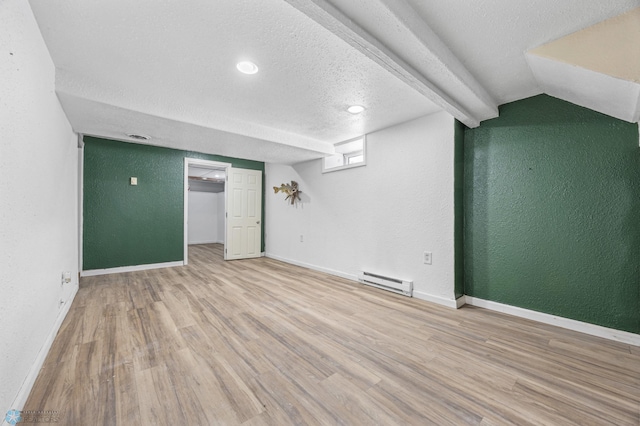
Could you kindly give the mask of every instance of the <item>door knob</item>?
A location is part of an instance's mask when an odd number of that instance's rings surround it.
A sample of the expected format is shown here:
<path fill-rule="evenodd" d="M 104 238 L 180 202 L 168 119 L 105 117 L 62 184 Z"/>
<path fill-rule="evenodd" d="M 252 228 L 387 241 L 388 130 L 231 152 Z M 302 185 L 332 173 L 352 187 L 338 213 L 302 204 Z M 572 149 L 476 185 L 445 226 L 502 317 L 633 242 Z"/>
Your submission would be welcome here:
<path fill-rule="evenodd" d="M 256 224 L 260 224 L 260 221 L 256 221 Z"/>

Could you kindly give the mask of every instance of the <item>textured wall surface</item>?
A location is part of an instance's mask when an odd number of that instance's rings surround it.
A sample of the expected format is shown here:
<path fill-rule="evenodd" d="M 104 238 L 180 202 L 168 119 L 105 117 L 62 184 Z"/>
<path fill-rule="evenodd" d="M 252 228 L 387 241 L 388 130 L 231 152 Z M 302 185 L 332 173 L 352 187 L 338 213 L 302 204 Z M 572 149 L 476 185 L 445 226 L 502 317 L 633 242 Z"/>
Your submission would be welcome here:
<path fill-rule="evenodd" d="M 231 163 L 235 167 L 259 170 L 264 170 L 264 163 L 203 154 L 144 145 L 119 142 L 85 136 L 83 222 L 83 270 L 87 270 L 178 261 L 183 260 L 184 157 L 190 157 Z M 138 177 L 138 185 L 132 187 L 129 183 L 130 177 Z"/>
<path fill-rule="evenodd" d="M 0 292 L 3 302 L 0 312 L 0 340 L 2 344 L 0 360 L 0 420 L 7 411 L 18 399 L 26 399 L 30 379 L 36 378 L 38 354 L 57 331 L 55 324 L 62 319 L 66 307 L 59 304 L 60 299 L 69 304 L 72 293 L 77 289 L 78 253 L 77 207 L 78 159 L 77 139 L 54 93 L 54 68 L 28 3 L 22 0 L 3 0 L 0 4 L 0 269 Z M 62 271 L 71 272 L 71 282 L 61 286 Z"/>
<path fill-rule="evenodd" d="M 303 201 L 294 207 L 286 203 L 282 194 L 266 193 L 267 221 L 267 255 L 301 264 L 332 271 L 337 274 L 354 278 L 361 268 L 385 275 L 414 281 L 416 296 L 450 301 L 454 300 L 454 206 L 453 201 L 454 119 L 446 113 L 438 113 L 367 135 L 367 166 L 322 174 L 319 160 L 288 166 L 267 164 L 266 186 L 270 188 L 295 179 L 300 185 Z M 433 265 L 424 265 L 423 251 L 433 252 Z"/>
<path fill-rule="evenodd" d="M 465 136 L 465 290 L 467 295 L 640 334 L 640 152 L 637 126 L 543 95 L 501 106 L 500 118 L 484 122 L 478 129 L 466 129 Z"/>

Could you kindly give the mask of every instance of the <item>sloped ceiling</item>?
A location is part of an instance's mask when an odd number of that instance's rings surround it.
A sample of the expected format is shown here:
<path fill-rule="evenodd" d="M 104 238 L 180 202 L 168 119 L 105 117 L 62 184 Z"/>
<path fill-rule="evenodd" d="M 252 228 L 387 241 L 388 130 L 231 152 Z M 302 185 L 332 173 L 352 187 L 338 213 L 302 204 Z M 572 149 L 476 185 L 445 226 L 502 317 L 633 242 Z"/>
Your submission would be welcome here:
<path fill-rule="evenodd" d="M 529 51 L 527 57 L 534 74 L 546 93 L 630 122 L 637 122 L 640 117 L 640 8 L 638 8 L 566 36 Z"/>
<path fill-rule="evenodd" d="M 76 132 L 125 140 L 133 133 L 148 135 L 150 144 L 265 161 L 289 164 L 331 154 L 335 143 L 444 109 L 470 127 L 497 115 L 498 105 L 543 92 L 528 66 L 524 52 L 639 6 L 640 0 L 577 0 L 522 2 L 503 0 L 464 2 L 445 0 L 197 0 L 188 2 L 145 0 L 29 0 L 56 68 L 56 92 Z M 252 60 L 261 70 L 255 75 L 239 74 L 234 66 L 241 60 Z M 365 112 L 354 116 L 345 110 L 355 104 L 366 106 Z"/>

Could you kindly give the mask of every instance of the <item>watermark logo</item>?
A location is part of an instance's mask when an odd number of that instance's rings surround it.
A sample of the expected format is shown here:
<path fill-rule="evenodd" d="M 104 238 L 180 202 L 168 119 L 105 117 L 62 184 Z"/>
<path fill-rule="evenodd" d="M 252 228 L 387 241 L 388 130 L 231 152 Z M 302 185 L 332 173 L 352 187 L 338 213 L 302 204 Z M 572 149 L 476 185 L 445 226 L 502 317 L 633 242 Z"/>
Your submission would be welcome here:
<path fill-rule="evenodd" d="M 56 423 L 61 421 L 61 413 L 56 410 L 23 410 L 23 411 L 12 409 L 7 412 L 4 420 L 10 425 L 14 426 L 18 423 Z"/>
<path fill-rule="evenodd" d="M 17 410 L 12 409 L 7 412 L 5 419 L 5 421 L 11 425 L 15 425 L 22 420 L 21 413 L 21 412 Z"/>

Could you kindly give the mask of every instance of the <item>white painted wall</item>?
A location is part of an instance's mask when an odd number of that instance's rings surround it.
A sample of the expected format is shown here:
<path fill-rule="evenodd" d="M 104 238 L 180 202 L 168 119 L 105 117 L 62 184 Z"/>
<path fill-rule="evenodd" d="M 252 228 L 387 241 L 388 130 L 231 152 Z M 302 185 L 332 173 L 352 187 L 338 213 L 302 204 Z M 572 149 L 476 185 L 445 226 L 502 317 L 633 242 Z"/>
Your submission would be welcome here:
<path fill-rule="evenodd" d="M 189 191 L 188 220 L 188 244 L 199 244 L 216 243 L 221 241 L 224 236 L 219 234 L 219 208 L 218 206 L 220 193 Z"/>
<path fill-rule="evenodd" d="M 220 243 L 224 243 L 225 235 L 225 192 L 221 192 L 216 194 L 217 198 L 218 215 L 217 228 L 217 233 Z"/>
<path fill-rule="evenodd" d="M 453 117 L 443 112 L 424 117 L 368 135 L 367 166 L 322 174 L 320 159 L 291 166 L 266 164 L 266 256 L 356 279 L 361 268 L 386 275 L 414 281 L 415 296 L 436 302 L 454 306 L 454 121 Z M 270 188 L 292 180 L 299 181 L 303 201 L 295 207 L 285 203 L 283 194 L 274 194 Z M 433 265 L 424 265 L 423 251 L 433 252 Z"/>
<path fill-rule="evenodd" d="M 0 4 L 0 139 L 0 291 L 3 300 L 0 312 L 0 419 L 9 408 L 21 409 L 46 354 L 78 287 L 78 215 L 77 211 L 78 159 L 77 140 L 54 92 L 54 67 L 28 3 L 23 0 L 3 0 Z M 62 271 L 71 271 L 71 284 L 60 285 Z M 59 307 L 59 299 L 66 301 Z"/>

